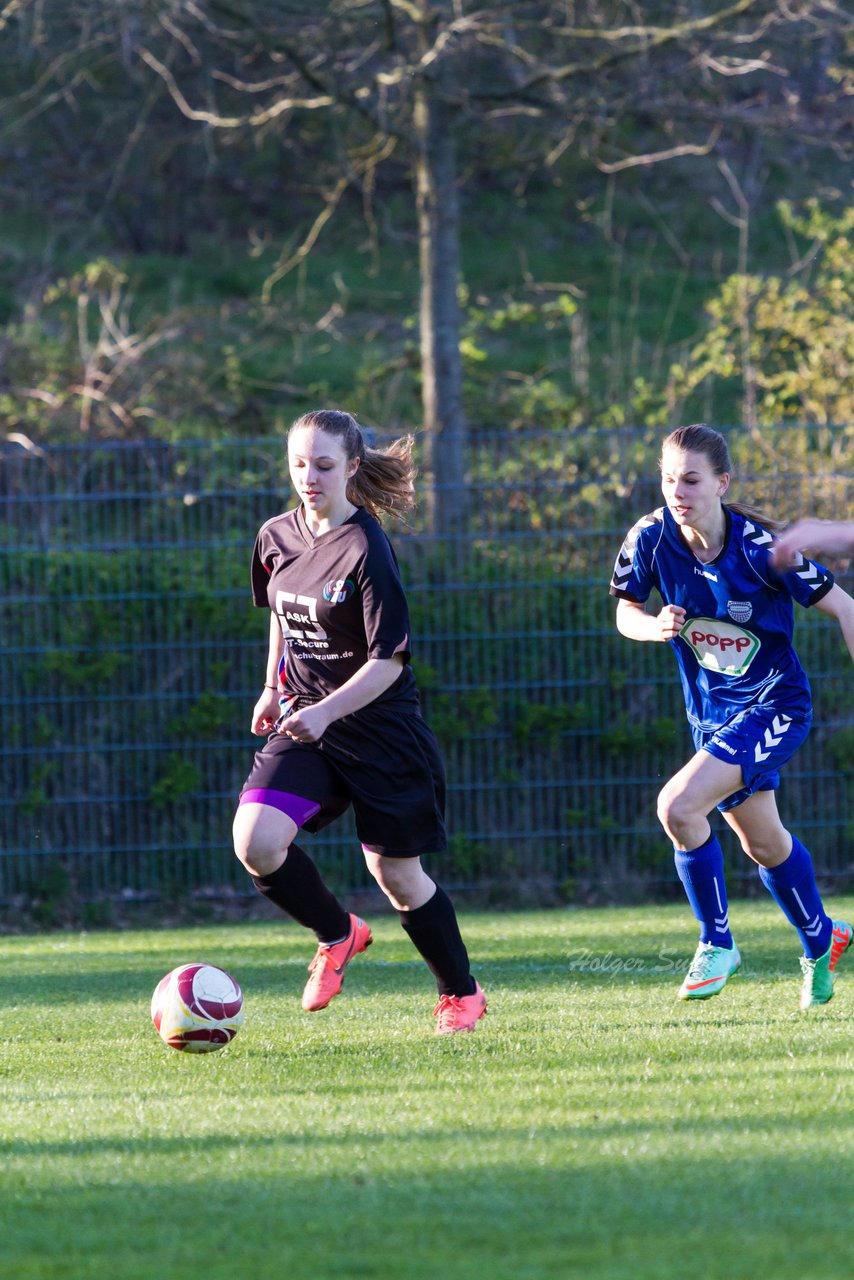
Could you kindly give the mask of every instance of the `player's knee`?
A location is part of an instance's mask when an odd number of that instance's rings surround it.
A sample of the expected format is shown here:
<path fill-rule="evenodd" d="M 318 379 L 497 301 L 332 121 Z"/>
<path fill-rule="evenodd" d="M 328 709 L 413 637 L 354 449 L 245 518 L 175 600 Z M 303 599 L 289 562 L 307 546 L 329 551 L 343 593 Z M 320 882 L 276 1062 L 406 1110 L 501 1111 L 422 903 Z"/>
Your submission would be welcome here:
<path fill-rule="evenodd" d="M 684 825 L 692 821 L 696 816 L 694 808 L 685 793 L 671 783 L 667 783 L 659 794 L 657 804 L 657 813 L 660 823 L 671 837 L 677 837 Z"/>
<path fill-rule="evenodd" d="M 380 889 L 397 909 L 407 910 L 414 899 L 421 896 L 426 874 L 421 867 L 419 860 L 375 857 L 367 859 L 368 866 Z"/>
<path fill-rule="evenodd" d="M 785 830 L 781 828 L 779 832 L 775 831 L 770 831 L 759 837 L 742 833 L 739 838 L 743 852 L 753 861 L 762 867 L 775 867 L 785 860 L 791 849 L 791 838 Z"/>
<path fill-rule="evenodd" d="M 405 889 L 405 876 L 401 869 L 383 859 L 376 859 L 369 863 L 370 870 L 380 889 L 388 896 L 396 896 L 399 891 Z"/>
<path fill-rule="evenodd" d="M 766 865 L 769 851 L 763 848 L 762 843 L 741 836 L 740 843 L 742 850 L 745 854 L 749 858 L 761 866 Z"/>
<path fill-rule="evenodd" d="M 262 876 L 270 874 L 281 865 L 286 855 L 289 842 L 282 832 L 277 831 L 268 824 L 260 823 L 244 809 L 238 808 L 233 825 L 233 838 L 235 854 L 241 862 L 251 874 Z"/>

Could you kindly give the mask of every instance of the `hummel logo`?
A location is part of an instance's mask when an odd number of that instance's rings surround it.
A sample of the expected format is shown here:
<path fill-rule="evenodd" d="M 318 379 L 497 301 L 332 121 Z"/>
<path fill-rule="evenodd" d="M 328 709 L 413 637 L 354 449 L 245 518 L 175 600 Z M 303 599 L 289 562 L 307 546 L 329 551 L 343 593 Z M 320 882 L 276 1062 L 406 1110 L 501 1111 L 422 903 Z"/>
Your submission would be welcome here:
<path fill-rule="evenodd" d="M 614 585 L 619 586 L 623 585 L 628 579 L 631 572 L 632 562 L 632 558 L 625 555 L 621 550 L 616 562 L 613 578 Z"/>
<path fill-rule="evenodd" d="M 806 562 L 803 568 L 796 571 L 796 575 L 807 585 L 818 585 L 823 579 L 823 575 L 817 567 L 810 562 Z"/>
<path fill-rule="evenodd" d="M 773 536 L 765 530 L 757 528 L 751 521 L 746 521 L 744 528 L 745 535 L 757 546 L 763 546 L 773 542 Z"/>
<path fill-rule="evenodd" d="M 630 577 L 633 563 L 635 546 L 642 530 L 656 523 L 656 512 L 641 518 L 632 528 L 627 535 L 616 561 L 611 584 L 618 589 L 622 588 Z"/>
<path fill-rule="evenodd" d="M 756 742 L 754 757 L 757 763 L 768 759 L 773 748 L 779 745 L 785 732 L 790 728 L 792 721 L 789 717 L 774 715 L 771 728 L 766 729 L 762 743 Z M 762 746 L 766 747 L 764 752 Z"/>

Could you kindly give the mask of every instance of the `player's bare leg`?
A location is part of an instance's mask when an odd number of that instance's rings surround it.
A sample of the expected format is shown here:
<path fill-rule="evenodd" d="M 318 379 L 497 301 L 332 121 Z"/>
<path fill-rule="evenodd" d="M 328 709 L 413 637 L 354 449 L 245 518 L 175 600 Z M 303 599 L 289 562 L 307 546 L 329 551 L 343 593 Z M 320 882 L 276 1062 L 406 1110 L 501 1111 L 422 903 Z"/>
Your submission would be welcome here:
<path fill-rule="evenodd" d="M 408 858 L 395 858 L 382 855 L 368 848 L 362 847 L 368 869 L 393 907 L 399 912 L 416 910 L 428 902 L 435 894 L 436 884 L 425 872 L 418 857 Z"/>
<path fill-rule="evenodd" d="M 760 866 L 767 868 L 779 866 L 789 858 L 793 845 L 793 838 L 780 819 L 774 790 L 756 792 L 737 807 L 722 814 L 724 819 L 736 835 L 745 854 Z"/>
<path fill-rule="evenodd" d="M 367 865 L 378 884 L 397 911 L 403 928 L 427 964 L 436 979 L 439 998 L 434 1014 L 437 1018 L 436 1034 L 473 1030 L 477 1022 L 486 1013 L 486 997 L 471 973 L 467 952 L 460 933 L 454 907 L 447 895 L 424 871 L 418 858 L 396 858 L 383 855 L 363 846 Z"/>
<path fill-rule="evenodd" d="M 708 841 L 711 830 L 707 815 L 721 802 L 744 785 L 741 767 L 724 762 L 706 751 L 700 749 L 663 787 L 658 798 L 658 818 L 675 847 L 684 850 L 696 848 Z"/>
<path fill-rule="evenodd" d="M 354 956 L 364 951 L 372 940 L 370 929 L 360 918 L 348 912 L 324 884 L 314 863 L 294 841 L 298 830 L 296 823 L 282 810 L 271 805 L 250 802 L 239 805 L 233 827 L 235 851 L 252 876 L 256 888 L 284 912 L 315 932 L 318 939 L 317 951 L 309 966 L 310 976 L 303 993 L 302 1006 L 307 1011 L 314 1012 L 326 1007 L 342 988 L 346 966 Z"/>
<path fill-rule="evenodd" d="M 271 875 L 281 867 L 286 859 L 289 848 L 297 836 L 298 828 L 294 820 L 281 810 L 262 803 L 241 803 L 236 812 L 233 823 L 233 838 L 236 855 L 253 877 L 262 877 Z"/>
<path fill-rule="evenodd" d="M 705 999 L 718 994 L 740 966 L 741 958 L 730 932 L 722 850 L 711 830 L 707 815 L 718 804 L 743 786 L 741 766 L 731 765 L 701 750 L 665 785 L 658 798 L 658 817 L 674 845 L 675 864 L 693 911 L 700 924 L 700 941 L 678 994 L 682 1000 Z"/>

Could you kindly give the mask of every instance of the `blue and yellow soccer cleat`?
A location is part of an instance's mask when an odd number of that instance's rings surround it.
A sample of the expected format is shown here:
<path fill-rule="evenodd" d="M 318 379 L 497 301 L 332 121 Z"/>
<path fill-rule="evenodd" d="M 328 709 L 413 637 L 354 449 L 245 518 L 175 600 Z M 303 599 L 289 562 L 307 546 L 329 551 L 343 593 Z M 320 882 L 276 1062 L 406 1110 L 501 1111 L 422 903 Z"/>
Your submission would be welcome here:
<path fill-rule="evenodd" d="M 710 943 L 699 942 L 688 972 L 680 988 L 678 995 L 680 999 L 706 999 L 718 994 L 732 975 L 738 971 L 741 963 L 741 956 L 735 944 L 732 948 L 717 947 Z"/>
<path fill-rule="evenodd" d="M 802 955 L 800 963 L 803 974 L 803 981 L 800 1000 L 800 1009 L 805 1010 L 815 1005 L 826 1004 L 833 997 L 834 971 L 839 959 L 851 944 L 854 937 L 854 930 L 849 923 L 834 921 L 830 946 L 823 956 L 813 959 Z"/>

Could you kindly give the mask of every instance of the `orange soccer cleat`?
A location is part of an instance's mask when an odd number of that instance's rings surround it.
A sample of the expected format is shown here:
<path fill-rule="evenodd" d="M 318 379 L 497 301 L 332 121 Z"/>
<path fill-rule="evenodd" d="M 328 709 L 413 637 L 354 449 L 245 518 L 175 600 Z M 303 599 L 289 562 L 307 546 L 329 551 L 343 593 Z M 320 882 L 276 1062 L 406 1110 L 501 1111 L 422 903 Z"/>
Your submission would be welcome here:
<path fill-rule="evenodd" d="M 442 995 L 433 1013 L 437 1020 L 435 1034 L 444 1034 L 465 1031 L 473 1031 L 478 1020 L 486 1014 L 487 1010 L 486 998 L 479 984 L 475 983 L 475 993 L 467 996 Z"/>
<path fill-rule="evenodd" d="M 350 932 L 342 941 L 331 944 L 321 944 L 308 968 L 311 975 L 305 987 L 302 999 L 302 1008 L 307 1011 L 318 1011 L 326 1007 L 342 988 L 346 966 L 355 955 L 365 951 L 372 941 L 372 936 L 369 928 L 362 919 L 350 913 Z"/>

